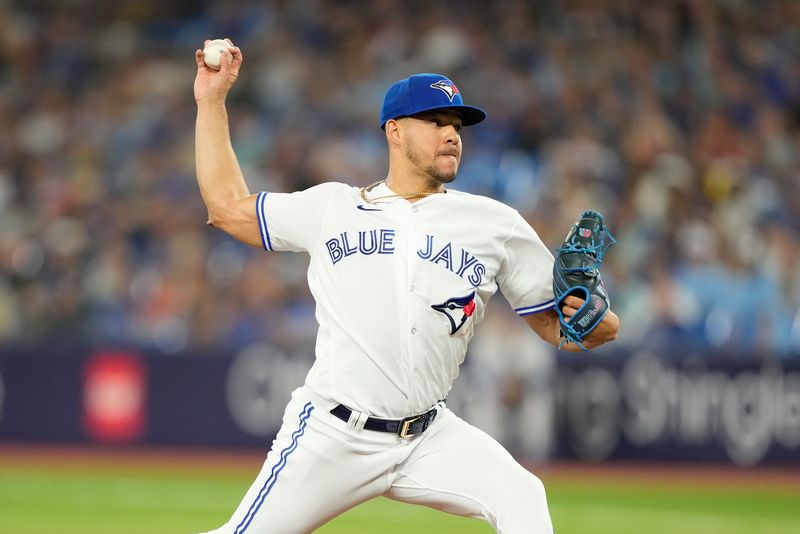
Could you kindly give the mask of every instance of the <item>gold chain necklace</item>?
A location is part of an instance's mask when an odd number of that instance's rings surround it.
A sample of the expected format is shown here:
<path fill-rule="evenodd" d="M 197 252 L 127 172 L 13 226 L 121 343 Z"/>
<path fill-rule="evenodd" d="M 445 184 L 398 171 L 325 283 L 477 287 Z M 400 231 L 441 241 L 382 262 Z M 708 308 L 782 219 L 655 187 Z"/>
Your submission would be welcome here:
<path fill-rule="evenodd" d="M 420 197 L 424 197 L 440 193 L 446 193 L 446 190 L 438 191 L 424 191 L 403 193 L 387 195 L 374 198 L 371 199 L 367 198 L 366 193 L 370 191 L 375 187 L 387 181 L 387 179 L 382 179 L 371 184 L 365 187 L 360 188 L 360 196 L 365 202 L 372 203 L 376 201 L 391 198 L 402 198 L 406 199 Z"/>

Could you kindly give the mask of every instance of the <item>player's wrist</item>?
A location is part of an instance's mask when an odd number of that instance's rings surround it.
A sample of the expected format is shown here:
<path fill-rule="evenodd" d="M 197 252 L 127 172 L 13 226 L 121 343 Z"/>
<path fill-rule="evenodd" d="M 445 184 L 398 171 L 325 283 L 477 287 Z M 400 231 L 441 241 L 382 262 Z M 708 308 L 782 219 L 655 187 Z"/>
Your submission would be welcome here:
<path fill-rule="evenodd" d="M 226 100 L 226 95 L 210 95 L 199 98 L 196 98 L 196 102 L 198 109 L 203 108 L 208 108 L 212 109 L 225 108 Z"/>

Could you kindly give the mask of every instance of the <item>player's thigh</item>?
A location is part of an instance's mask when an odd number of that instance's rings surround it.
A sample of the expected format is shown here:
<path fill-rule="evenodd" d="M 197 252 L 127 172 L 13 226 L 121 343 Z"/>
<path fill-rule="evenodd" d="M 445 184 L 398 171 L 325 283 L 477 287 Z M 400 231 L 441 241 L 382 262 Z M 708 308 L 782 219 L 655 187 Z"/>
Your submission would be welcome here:
<path fill-rule="evenodd" d="M 519 464 L 499 443 L 486 433 L 468 424 L 447 410 L 443 415 L 439 425 L 434 424 L 431 428 L 434 432 L 421 442 L 401 468 L 386 496 L 401 501 L 424 505 L 458 515 L 484 519 L 494 526 L 505 526 L 504 531 L 550 532 L 550 521 L 543 484 L 539 479 Z"/>
<path fill-rule="evenodd" d="M 310 532 L 342 512 L 384 491 L 387 483 L 381 475 L 387 469 L 379 451 L 360 450 L 348 441 L 346 431 L 331 427 L 331 414 L 322 413 L 298 390 L 286 409 L 282 426 L 260 472 L 229 521 L 214 534 L 294 534 Z"/>

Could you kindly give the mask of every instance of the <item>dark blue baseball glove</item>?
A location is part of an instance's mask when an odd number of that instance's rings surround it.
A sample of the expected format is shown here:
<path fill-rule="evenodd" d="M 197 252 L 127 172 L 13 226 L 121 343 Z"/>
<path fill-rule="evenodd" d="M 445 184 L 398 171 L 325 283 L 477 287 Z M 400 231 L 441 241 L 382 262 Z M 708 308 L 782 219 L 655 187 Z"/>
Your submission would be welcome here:
<path fill-rule="evenodd" d="M 562 333 L 564 337 L 559 348 L 569 341 L 573 342 L 585 351 L 589 350 L 583 345 L 585 338 L 601 321 L 610 308 L 610 301 L 601 278 L 600 268 L 604 254 L 616 241 L 605 226 L 603 216 L 598 212 L 591 210 L 583 212 L 556 253 L 553 271 L 553 288 L 555 299 L 555 309 L 558 314 Z M 572 294 L 586 301 L 567 322 L 563 313 L 564 299 Z"/>

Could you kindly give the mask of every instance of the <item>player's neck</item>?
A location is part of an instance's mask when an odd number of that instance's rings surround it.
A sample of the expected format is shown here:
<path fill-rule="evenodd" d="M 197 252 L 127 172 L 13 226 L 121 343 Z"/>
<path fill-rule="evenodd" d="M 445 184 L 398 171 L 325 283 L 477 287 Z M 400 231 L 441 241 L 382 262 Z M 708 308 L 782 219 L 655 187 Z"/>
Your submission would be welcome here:
<path fill-rule="evenodd" d="M 385 181 L 385 183 L 392 193 L 412 203 L 432 194 L 441 193 L 445 191 L 444 187 L 441 183 L 438 187 L 432 187 L 424 185 L 416 186 L 412 184 L 420 182 L 400 182 L 389 177 Z"/>
<path fill-rule="evenodd" d="M 444 192 L 445 188 L 443 183 L 436 180 L 427 174 L 416 172 L 412 169 L 405 169 L 401 170 L 390 166 L 389 172 L 385 183 L 393 193 L 400 195 L 404 195 L 416 192 L 423 192 L 427 194 L 416 197 L 405 198 L 411 202 L 414 202 L 432 193 Z"/>

